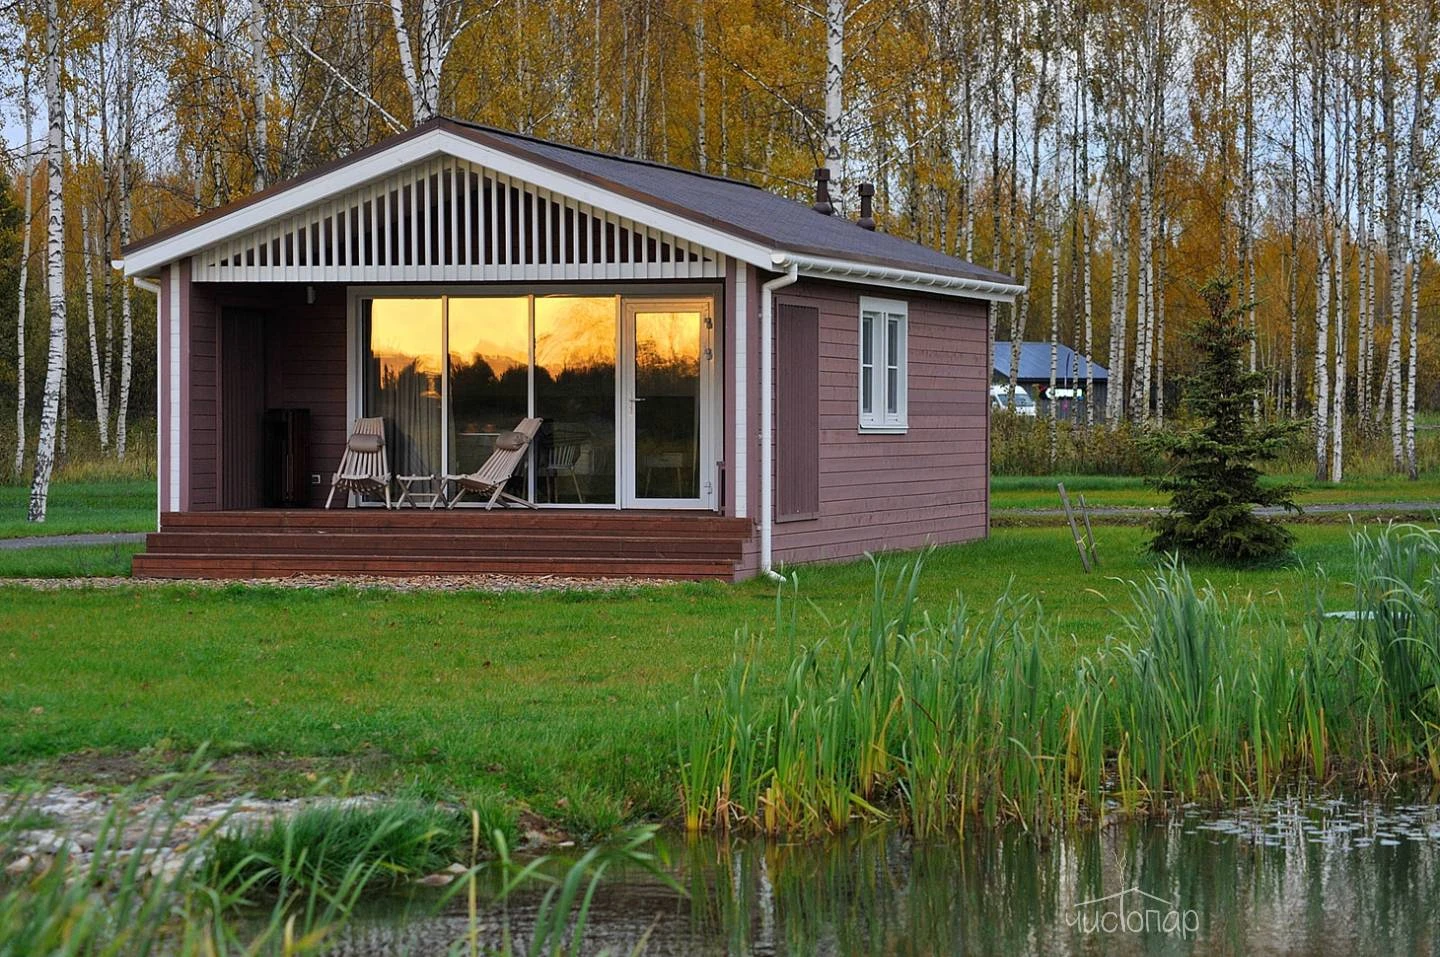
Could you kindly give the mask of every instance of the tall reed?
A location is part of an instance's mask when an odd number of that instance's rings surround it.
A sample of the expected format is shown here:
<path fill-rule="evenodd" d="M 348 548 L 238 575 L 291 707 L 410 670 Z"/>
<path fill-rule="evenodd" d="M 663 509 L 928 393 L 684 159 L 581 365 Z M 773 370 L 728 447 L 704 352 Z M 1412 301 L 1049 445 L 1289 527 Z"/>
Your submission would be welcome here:
<path fill-rule="evenodd" d="M 1288 633 L 1282 620 L 1233 603 L 1211 585 L 1197 585 L 1184 565 L 1171 559 L 1131 587 L 1130 609 L 1117 636 L 1067 670 L 1055 667 L 1052 655 L 1061 642 L 1032 600 L 1007 594 L 985 615 L 971 613 L 961 599 L 944 615 L 925 614 L 916 603 L 924 557 L 892 574 L 877 563 L 870 605 L 832 635 L 798 635 L 782 601 L 774 640 L 786 646 L 780 673 L 761 673 L 767 638 L 746 635 L 722 678 L 712 688 L 700 684 L 677 707 L 677 752 L 686 825 L 691 829 L 739 827 L 771 833 L 805 834 L 839 830 L 856 821 L 896 815 L 918 836 L 962 829 L 968 819 L 1053 823 L 1122 812 L 1158 812 L 1181 801 L 1228 802 L 1272 794 L 1280 782 L 1303 773 L 1322 782 L 1346 773 L 1362 784 L 1381 781 L 1378 769 L 1411 769 L 1440 780 L 1440 531 L 1400 525 L 1355 533 L 1357 609 L 1329 618 L 1318 603 L 1298 636 Z"/>

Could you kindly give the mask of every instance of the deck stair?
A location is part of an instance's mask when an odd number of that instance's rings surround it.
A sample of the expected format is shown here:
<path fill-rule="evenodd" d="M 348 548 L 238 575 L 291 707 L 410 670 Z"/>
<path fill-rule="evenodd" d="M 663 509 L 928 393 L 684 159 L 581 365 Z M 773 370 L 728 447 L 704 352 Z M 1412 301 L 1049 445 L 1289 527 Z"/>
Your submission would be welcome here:
<path fill-rule="evenodd" d="M 133 573 L 138 578 L 264 578 L 322 574 L 393 576 L 499 574 L 732 580 L 751 530 L 750 521 L 702 513 L 602 510 L 386 510 L 364 508 L 337 510 L 273 510 L 164 513 L 158 531 L 147 536 L 145 551 L 134 558 Z"/>

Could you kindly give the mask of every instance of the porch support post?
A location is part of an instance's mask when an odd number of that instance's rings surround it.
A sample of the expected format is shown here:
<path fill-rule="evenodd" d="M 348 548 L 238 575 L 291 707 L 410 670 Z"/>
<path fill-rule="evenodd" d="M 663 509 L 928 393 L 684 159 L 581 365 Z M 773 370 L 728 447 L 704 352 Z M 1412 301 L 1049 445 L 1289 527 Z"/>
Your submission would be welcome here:
<path fill-rule="evenodd" d="M 731 470 L 731 484 L 734 491 L 734 515 L 742 518 L 748 516 L 748 444 L 749 440 L 748 417 L 748 324 L 749 320 L 748 283 L 749 264 L 731 257 L 729 266 L 733 272 L 733 353 L 734 383 L 733 466 Z"/>
<path fill-rule="evenodd" d="M 761 360 L 761 415 L 760 434 L 761 472 L 760 495 L 760 572 L 767 577 L 778 578 L 772 566 L 773 501 L 774 479 L 773 469 L 774 359 L 775 350 L 773 292 L 794 283 L 798 280 L 798 265 L 790 264 L 788 272 L 762 285 L 760 346 Z"/>
<path fill-rule="evenodd" d="M 167 399 L 167 461 L 166 510 L 177 513 L 181 508 L 182 459 L 183 455 L 181 436 L 181 406 L 183 391 L 180 300 L 181 292 L 181 266 L 177 261 L 168 268 L 168 282 L 165 320 L 167 329 L 166 343 L 168 356 L 166 383 Z"/>

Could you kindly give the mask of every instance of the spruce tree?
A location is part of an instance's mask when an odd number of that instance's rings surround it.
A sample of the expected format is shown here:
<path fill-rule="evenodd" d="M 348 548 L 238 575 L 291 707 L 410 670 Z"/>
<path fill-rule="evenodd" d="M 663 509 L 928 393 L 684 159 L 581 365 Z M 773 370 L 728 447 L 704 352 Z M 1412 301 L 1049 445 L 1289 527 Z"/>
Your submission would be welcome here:
<path fill-rule="evenodd" d="M 1276 458 L 1287 438 L 1305 428 L 1302 422 L 1255 422 L 1252 409 L 1263 388 L 1264 374 L 1246 371 L 1244 360 L 1252 334 L 1243 321 L 1244 307 L 1230 308 L 1233 279 L 1216 277 L 1199 290 L 1210 314 L 1186 336 L 1200 358 L 1198 372 L 1185 383 L 1184 400 L 1190 424 L 1156 435 L 1150 441 L 1171 463 L 1167 473 L 1149 484 L 1170 496 L 1170 509 L 1153 523 L 1156 534 L 1149 544 L 1150 551 L 1232 563 L 1255 563 L 1277 558 L 1289 552 L 1295 537 L 1280 521 L 1255 514 L 1254 506 L 1278 506 L 1298 513 L 1293 486 L 1261 487 L 1259 464 Z"/>

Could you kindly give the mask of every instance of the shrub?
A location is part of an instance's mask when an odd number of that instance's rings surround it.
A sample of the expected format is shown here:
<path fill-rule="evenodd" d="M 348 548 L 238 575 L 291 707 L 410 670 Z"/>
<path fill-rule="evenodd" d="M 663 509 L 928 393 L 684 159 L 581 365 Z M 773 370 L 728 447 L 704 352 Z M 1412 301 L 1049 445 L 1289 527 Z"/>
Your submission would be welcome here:
<path fill-rule="evenodd" d="M 997 475 L 1095 474 L 1108 475 L 1141 475 L 1154 472 L 1162 460 L 1140 442 L 1141 432 L 1127 421 L 1110 429 L 1100 424 L 1088 429 L 1082 424 L 1062 421 L 1058 425 L 1057 458 L 1053 464 L 1050 459 L 1049 424 L 1045 417 L 1033 418 L 997 413 L 991 420 L 991 472 Z"/>

